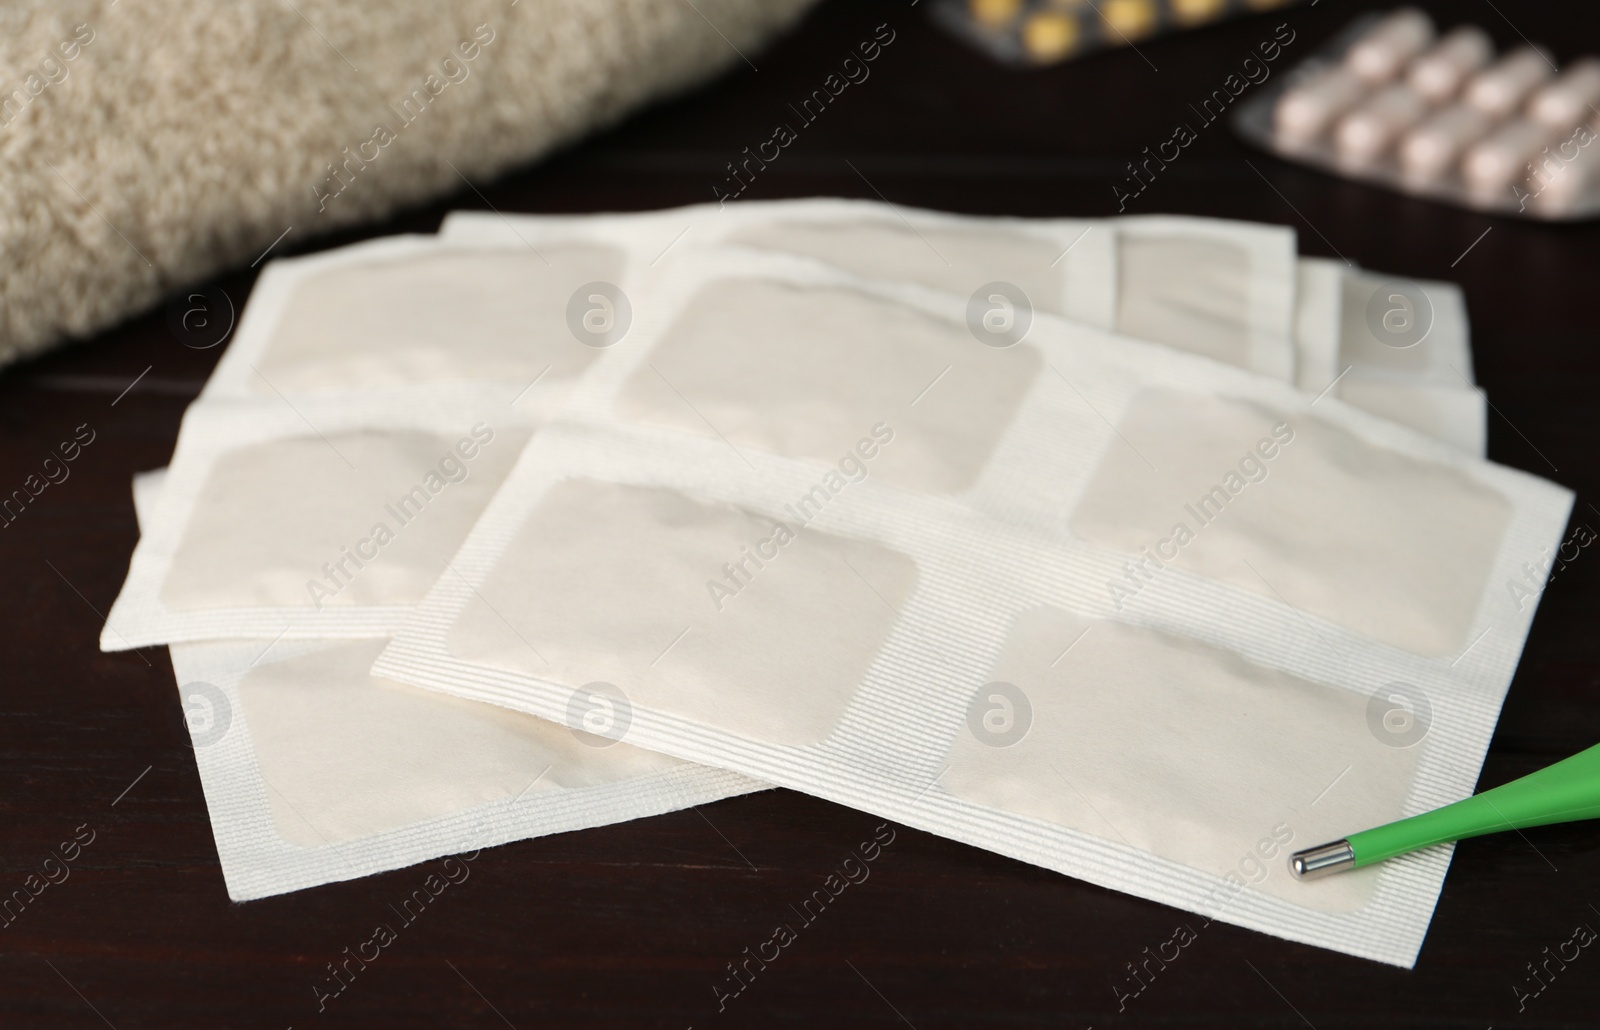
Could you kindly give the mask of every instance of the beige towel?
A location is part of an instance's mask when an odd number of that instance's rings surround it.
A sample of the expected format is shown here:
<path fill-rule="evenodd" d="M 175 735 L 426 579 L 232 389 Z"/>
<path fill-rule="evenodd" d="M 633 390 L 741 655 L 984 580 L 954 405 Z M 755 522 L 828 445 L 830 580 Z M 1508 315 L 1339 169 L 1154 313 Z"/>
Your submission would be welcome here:
<path fill-rule="evenodd" d="M 619 117 L 643 102 L 708 78 L 793 21 L 812 0 L 399 0 L 377 5 L 346 0 L 10 0 L 0 7 L 0 363 L 107 326 L 220 269 L 252 261 L 287 229 L 294 246 L 332 228 L 371 219 L 488 177 Z"/>

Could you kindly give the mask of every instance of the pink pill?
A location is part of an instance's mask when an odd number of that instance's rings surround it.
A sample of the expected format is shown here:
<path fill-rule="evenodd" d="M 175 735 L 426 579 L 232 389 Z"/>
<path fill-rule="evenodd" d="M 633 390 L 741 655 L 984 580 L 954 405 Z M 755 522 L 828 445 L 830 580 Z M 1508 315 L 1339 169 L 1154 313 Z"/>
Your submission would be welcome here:
<path fill-rule="evenodd" d="M 1508 194 L 1511 187 L 1522 183 L 1530 174 L 1528 166 L 1544 147 L 1560 139 L 1560 132 L 1542 123 L 1525 119 L 1517 119 L 1503 124 L 1467 150 L 1461 165 L 1462 177 L 1470 192 L 1481 198 L 1491 198 L 1498 194 Z"/>
<path fill-rule="evenodd" d="M 1526 199 L 1528 205 L 1548 214 L 1561 215 L 1592 204 L 1600 193 L 1600 146 L 1596 143 L 1600 136 L 1592 127 L 1584 126 L 1551 152 L 1575 155 L 1564 163 L 1559 159 L 1535 160 L 1536 172 L 1527 186 L 1532 195 Z"/>
<path fill-rule="evenodd" d="M 1347 66 L 1365 81 L 1374 84 L 1386 82 L 1396 77 L 1404 66 L 1432 43 L 1435 34 L 1433 24 L 1426 14 L 1415 8 L 1402 8 L 1383 18 L 1347 50 L 1344 59 Z"/>
<path fill-rule="evenodd" d="M 1435 180 L 1453 168 L 1464 151 L 1487 133 L 1494 121 L 1481 110 L 1470 105 L 1458 103 L 1439 110 L 1408 132 L 1398 148 L 1402 171 L 1408 179 L 1423 182 Z"/>
<path fill-rule="evenodd" d="M 1405 130 L 1418 123 L 1428 113 L 1428 104 L 1422 95 L 1406 83 L 1395 83 L 1380 90 L 1340 120 L 1334 135 L 1336 148 L 1341 161 L 1350 164 L 1366 164 L 1375 160 L 1388 150 Z"/>
<path fill-rule="evenodd" d="M 1523 47 L 1509 54 L 1493 65 L 1474 76 L 1467 84 L 1464 96 L 1467 101 L 1493 117 L 1500 118 L 1508 117 L 1526 100 L 1530 93 L 1553 77 L 1554 69 L 1545 53 L 1532 47 Z"/>
<path fill-rule="evenodd" d="M 1487 33 L 1474 26 L 1461 26 L 1444 36 L 1438 43 L 1412 63 L 1407 74 L 1409 84 L 1425 97 L 1436 103 L 1445 101 L 1456 95 L 1468 78 L 1489 64 L 1494 54 L 1493 44 Z"/>
<path fill-rule="evenodd" d="M 1280 138 L 1296 143 L 1305 142 L 1323 133 L 1333 120 L 1360 101 L 1367 91 L 1365 83 L 1345 66 L 1335 66 L 1292 86 L 1281 95 L 1274 108 L 1275 129 Z"/>
<path fill-rule="evenodd" d="M 1595 105 L 1600 104 L 1600 60 L 1590 57 L 1576 62 L 1557 78 L 1535 92 L 1528 106 L 1528 114 L 1536 120 L 1562 128 L 1570 128 L 1579 125 L 1594 112 Z"/>

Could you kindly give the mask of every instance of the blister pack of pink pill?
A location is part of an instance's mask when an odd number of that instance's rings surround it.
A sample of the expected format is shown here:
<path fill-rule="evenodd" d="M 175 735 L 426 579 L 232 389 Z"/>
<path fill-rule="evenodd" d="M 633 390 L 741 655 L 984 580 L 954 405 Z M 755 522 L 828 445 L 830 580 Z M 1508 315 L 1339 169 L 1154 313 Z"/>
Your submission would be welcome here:
<path fill-rule="evenodd" d="M 1361 17 L 1283 80 L 1238 109 L 1234 127 L 1246 139 L 1278 155 L 1346 177 L 1478 210 L 1555 221 L 1591 218 L 1600 211 L 1600 119 L 1600 57 L 1583 57 L 1560 68 L 1545 49 L 1527 44 L 1499 54 L 1486 31 L 1466 24 L 1442 33 L 1423 11 L 1406 7 L 1387 14 Z"/>

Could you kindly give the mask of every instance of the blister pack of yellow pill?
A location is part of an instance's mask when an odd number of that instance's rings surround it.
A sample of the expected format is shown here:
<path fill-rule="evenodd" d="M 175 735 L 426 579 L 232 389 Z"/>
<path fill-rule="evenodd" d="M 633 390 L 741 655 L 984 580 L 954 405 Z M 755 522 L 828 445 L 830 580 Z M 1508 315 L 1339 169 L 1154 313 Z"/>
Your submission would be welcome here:
<path fill-rule="evenodd" d="M 1204 25 L 1229 17 L 1284 7 L 1303 0 L 1077 0 L 936 0 L 931 10 L 935 20 L 1003 62 L 1033 66 L 1047 65 L 1102 49 L 1132 45 L 1152 37 Z"/>
<path fill-rule="evenodd" d="M 1600 215 L 1600 147 L 1593 147 L 1600 130 L 1600 57 L 1583 57 L 1560 68 L 1546 49 L 1529 43 L 1498 54 L 1488 34 L 1474 25 L 1461 25 L 1441 33 L 1426 14 L 1412 7 L 1357 19 L 1314 56 L 1237 109 L 1234 126 L 1244 138 L 1277 154 L 1343 176 L 1478 210 L 1559 222 Z"/>

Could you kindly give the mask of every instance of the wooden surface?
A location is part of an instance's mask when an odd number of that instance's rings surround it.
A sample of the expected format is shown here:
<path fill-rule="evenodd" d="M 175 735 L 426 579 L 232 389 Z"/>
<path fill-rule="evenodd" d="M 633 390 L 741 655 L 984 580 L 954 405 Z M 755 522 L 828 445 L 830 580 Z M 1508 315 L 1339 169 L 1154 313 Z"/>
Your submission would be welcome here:
<path fill-rule="evenodd" d="M 180 346 L 160 311 L 0 376 L 0 489 L 9 493 L 82 423 L 96 439 L 0 539 L 0 620 L 6 640 L 0 700 L 0 890 L 12 891 L 82 824 L 94 841 L 0 936 L 0 1024 L 9 1027 L 736 1027 L 975 1026 L 1543 1027 L 1593 1025 L 1600 1011 L 1600 947 L 1587 949 L 1519 1012 L 1514 988 L 1581 923 L 1600 928 L 1600 826 L 1574 825 L 1480 839 L 1459 848 L 1417 969 L 1407 972 L 1215 924 L 1119 1013 L 1115 990 L 1130 963 L 1196 917 L 903 828 L 860 887 L 851 890 L 720 1014 L 712 989 L 880 820 L 783 790 L 650 820 L 493 849 L 321 1014 L 312 987 L 423 875 L 412 869 L 239 906 L 227 900 L 165 650 L 100 655 L 95 641 L 136 539 L 128 478 L 167 461 L 180 419 L 219 353 Z M 967 51 L 906 4 L 835 0 L 748 67 L 533 168 L 355 236 L 285 241 L 281 253 L 399 231 L 430 231 L 451 206 L 537 211 L 636 209 L 709 200 L 738 151 L 769 137 L 789 101 L 808 92 L 880 23 L 897 34 L 871 70 L 756 179 L 747 198 L 837 194 L 978 213 L 1108 215 L 1123 163 L 1159 141 L 1281 21 L 1298 33 L 1283 62 L 1306 53 L 1364 5 L 1336 2 L 1249 19 L 1036 73 L 1008 72 Z M 1600 521 L 1594 405 L 1600 230 L 1488 218 L 1338 181 L 1252 152 L 1214 125 L 1129 206 L 1131 213 L 1181 212 L 1278 222 L 1299 230 L 1302 250 L 1410 276 L 1459 280 L 1467 289 L 1478 375 L 1492 402 L 1491 457 L 1575 488 L 1578 518 Z M 1593 631 L 1600 557 L 1586 551 L 1548 587 L 1481 781 L 1498 784 L 1600 740 L 1600 635 Z M 1486 4 L 1428 4 L 1444 22 L 1473 18 L 1507 45 L 1525 33 L 1566 59 L 1600 48 L 1592 6 L 1575 1 L 1532 5 Z M 247 269 L 216 282 L 238 304 L 249 295 Z"/>

